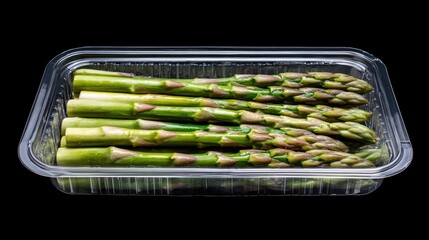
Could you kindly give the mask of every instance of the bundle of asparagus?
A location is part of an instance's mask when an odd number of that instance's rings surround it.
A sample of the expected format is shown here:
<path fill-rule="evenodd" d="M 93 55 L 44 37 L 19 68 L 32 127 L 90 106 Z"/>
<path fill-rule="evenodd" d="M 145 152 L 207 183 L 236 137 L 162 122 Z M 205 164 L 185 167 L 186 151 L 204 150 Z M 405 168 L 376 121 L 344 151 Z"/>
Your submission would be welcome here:
<path fill-rule="evenodd" d="M 321 72 L 299 73 L 281 73 L 277 75 L 235 75 L 229 78 L 166 79 L 136 76 L 129 73 L 112 72 L 86 69 L 79 69 L 74 72 L 73 89 L 77 98 L 68 101 L 67 106 L 68 117 L 63 120 L 61 146 L 57 154 L 57 164 L 65 166 L 166 166 L 227 167 L 374 167 L 378 150 L 362 152 L 358 154 L 347 153 L 348 147 L 340 139 L 346 139 L 364 144 L 377 142 L 377 137 L 373 131 L 361 123 L 371 119 L 371 113 L 354 107 L 369 102 L 361 95 L 374 89 L 366 82 L 345 74 Z M 180 147 L 210 148 L 215 147 L 222 150 L 201 152 L 194 150 L 187 152 L 148 151 L 148 147 Z M 129 147 L 135 149 L 123 149 L 117 147 Z"/>
<path fill-rule="evenodd" d="M 375 132 L 363 125 L 355 122 L 338 122 L 330 123 L 314 118 L 296 118 L 258 113 L 242 110 L 231 110 L 218 108 L 202 107 L 157 106 L 140 103 L 133 103 L 93 100 L 69 100 L 67 104 L 67 112 L 70 117 L 91 117 L 114 118 L 143 118 L 151 120 L 183 121 L 204 122 L 208 122 L 213 121 L 239 124 L 243 123 L 256 124 L 277 128 L 290 127 L 305 129 L 318 134 L 331 135 L 339 135 L 346 138 L 363 141 L 373 144 L 376 140 Z"/>
<path fill-rule="evenodd" d="M 345 74 L 339 73 L 320 72 L 298 73 L 290 72 L 277 75 L 267 75 L 237 74 L 229 78 L 220 78 L 212 79 L 206 78 L 184 79 L 170 79 L 137 77 L 134 74 L 128 73 L 103 71 L 90 69 L 79 69 L 74 72 L 75 76 L 79 75 L 108 77 L 129 78 L 148 80 L 147 79 L 162 81 L 165 80 L 187 83 L 200 84 L 210 84 L 237 83 L 242 85 L 262 87 L 271 86 L 281 86 L 295 88 L 314 86 L 330 89 L 342 89 L 350 92 L 365 93 L 372 91 L 373 87 L 365 81 Z"/>

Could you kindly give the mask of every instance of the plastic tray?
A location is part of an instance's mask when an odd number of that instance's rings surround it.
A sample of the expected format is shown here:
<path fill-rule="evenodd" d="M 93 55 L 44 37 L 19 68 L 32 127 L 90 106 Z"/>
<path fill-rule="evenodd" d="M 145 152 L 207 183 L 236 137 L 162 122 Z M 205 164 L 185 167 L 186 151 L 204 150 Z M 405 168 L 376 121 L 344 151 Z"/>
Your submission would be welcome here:
<path fill-rule="evenodd" d="M 37 174 L 51 178 L 55 186 L 63 192 L 75 194 L 115 194 L 138 195 L 199 195 L 203 196 L 218 195 L 249 196 L 282 195 L 356 195 L 370 193 L 379 187 L 383 179 L 396 174 L 403 170 L 410 164 L 412 157 L 412 147 L 393 92 L 385 66 L 379 59 L 370 54 L 358 49 L 346 48 L 249 48 L 207 47 L 203 48 L 113 47 L 85 47 L 67 51 L 54 58 L 47 66 L 18 149 L 20 159 L 26 167 Z M 146 76 L 180 78 L 205 77 L 227 77 L 237 73 L 249 73 L 272 74 L 288 71 L 300 72 L 317 71 L 339 72 L 349 74 L 370 82 L 374 87 L 374 91 L 366 95 L 370 102 L 362 108 L 373 112 L 373 119 L 366 124 L 375 130 L 380 139 L 377 145 L 387 149 L 387 153 L 381 164 L 377 168 L 357 169 L 308 168 L 273 169 L 195 168 L 120 168 L 60 167 L 55 165 L 55 155 L 60 139 L 60 124 L 65 115 L 66 101 L 72 97 L 72 71 L 81 67 L 103 70 L 130 72 Z"/>

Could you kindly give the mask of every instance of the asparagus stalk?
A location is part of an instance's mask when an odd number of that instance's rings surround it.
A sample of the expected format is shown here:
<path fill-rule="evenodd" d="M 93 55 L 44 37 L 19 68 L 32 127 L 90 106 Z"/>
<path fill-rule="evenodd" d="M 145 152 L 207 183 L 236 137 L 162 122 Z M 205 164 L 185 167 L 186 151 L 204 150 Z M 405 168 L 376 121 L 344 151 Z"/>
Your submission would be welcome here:
<path fill-rule="evenodd" d="M 190 147 L 183 147 L 178 146 L 174 147 L 159 147 L 156 146 L 152 147 L 144 147 L 138 148 L 130 147 L 125 149 L 131 149 L 134 151 L 155 152 L 159 153 L 161 152 L 172 153 L 170 152 L 191 153 L 203 153 L 209 151 L 219 151 L 228 153 L 232 153 L 235 151 L 239 150 L 241 148 L 230 148 L 214 147 L 210 147 L 209 149 Z M 60 146 L 62 148 L 67 148 L 67 144 L 65 135 L 61 137 Z"/>
<path fill-rule="evenodd" d="M 57 165 L 62 166 L 138 166 L 165 167 L 187 166 L 192 167 L 259 167 L 284 168 L 296 166 L 307 167 L 321 167 L 326 166 L 342 168 L 362 168 L 375 167 L 372 163 L 355 155 L 346 153 L 326 150 L 313 150 L 305 152 L 295 152 L 290 150 L 280 149 L 273 149 L 268 151 L 254 150 L 243 150 L 237 153 L 233 154 L 218 152 L 209 152 L 197 154 L 141 152 L 128 150 L 115 147 L 108 147 L 106 148 L 59 148 L 57 154 Z"/>
<path fill-rule="evenodd" d="M 376 148 L 374 149 L 364 149 L 356 151 L 353 154 L 362 158 L 368 160 L 372 162 L 376 162 L 379 161 L 382 156 L 383 152 L 382 149 Z"/>
<path fill-rule="evenodd" d="M 266 89 L 251 87 L 245 87 L 232 85 L 222 86 L 214 84 L 209 84 L 205 85 L 199 84 L 182 83 L 177 81 L 169 80 L 164 80 L 148 78 L 143 80 L 134 78 L 90 75 L 75 75 L 73 82 L 73 91 L 77 92 L 85 90 L 114 92 L 137 93 L 159 93 L 177 95 L 204 97 L 229 98 L 252 100 L 262 102 L 280 101 L 283 99 L 270 95 L 270 89 Z"/>
<path fill-rule="evenodd" d="M 284 102 L 314 104 L 351 105 L 360 105 L 368 102 L 364 97 L 359 94 L 335 89 L 307 88 L 292 88 L 277 86 L 271 86 L 267 88 L 261 88 L 230 84 L 226 85 L 208 84 L 196 84 L 170 80 L 166 79 L 155 79 L 149 78 L 144 80 L 135 78 L 88 75 L 74 75 L 73 90 L 76 92 L 88 90 L 93 91 L 121 92 L 128 93 L 157 93 L 173 95 L 222 98 L 229 98 L 243 100 L 249 100 L 259 102 Z"/>
<path fill-rule="evenodd" d="M 237 74 L 228 78 L 206 78 L 184 79 L 168 79 L 170 80 L 196 84 L 212 84 L 237 83 L 242 85 L 263 87 L 275 85 L 296 88 L 309 86 L 313 86 L 331 89 L 339 89 L 352 92 L 361 93 L 367 93 L 374 89 L 368 82 L 342 73 L 318 72 L 299 73 L 293 72 L 286 72 L 278 75 L 244 74 Z M 137 77 L 129 73 L 124 73 L 103 71 L 87 69 L 80 69 L 75 71 L 75 75 L 113 76 L 116 77 L 127 77 L 145 80 L 147 79 L 166 80 L 165 78 L 157 78 Z"/>
<path fill-rule="evenodd" d="M 119 93 L 107 92 L 81 91 L 78 99 L 92 100 L 115 101 L 144 103 L 154 105 L 175 106 L 198 107 L 211 107 L 238 110 L 260 111 L 268 114 L 283 115 L 291 117 L 311 117 L 330 122 L 347 121 L 360 122 L 364 122 L 370 119 L 372 115 L 370 112 L 355 108 L 346 109 L 342 108 L 337 108 L 324 105 L 318 105 L 314 106 L 302 105 L 269 104 L 231 99 L 215 99 L 196 97 L 177 96 L 150 94 L 139 94 Z"/>
<path fill-rule="evenodd" d="M 188 146 L 203 148 L 208 147 L 252 147 L 264 149 L 283 148 L 298 150 L 325 149 L 332 149 L 344 151 L 347 150 L 346 146 L 340 142 L 321 136 L 310 137 L 312 136 L 291 137 L 284 134 L 274 133 L 262 134 L 257 131 L 252 130 L 247 133 L 243 132 L 228 132 L 220 133 L 203 131 L 199 130 L 190 132 L 178 132 L 162 130 L 152 130 L 130 129 L 106 126 L 95 128 L 67 128 L 65 136 L 62 140 L 62 146 L 71 147 L 88 147 L 111 146 L 153 147 L 158 146 Z"/>
<path fill-rule="evenodd" d="M 368 103 L 368 100 L 361 95 L 356 93 L 335 89 L 323 89 L 311 87 L 297 88 L 291 88 L 279 86 L 269 86 L 268 88 L 270 91 L 270 95 L 277 97 L 279 99 L 284 99 L 285 102 L 294 103 L 303 103 L 315 105 L 318 104 L 341 105 L 346 105 L 351 106 L 360 105 Z"/>
<path fill-rule="evenodd" d="M 370 161 L 374 163 L 375 164 L 387 164 L 387 161 L 389 161 L 389 150 L 386 144 L 384 144 L 379 147 L 381 148 L 367 148 L 355 150 L 354 149 L 353 154 L 362 158 Z"/>
<path fill-rule="evenodd" d="M 88 118 L 65 118 L 62 123 L 62 134 L 64 135 L 67 128 L 90 128 L 106 126 L 133 129 L 156 130 L 161 130 L 182 132 L 201 131 L 205 131 L 219 133 L 244 133 L 248 134 L 252 133 L 265 135 L 274 134 L 278 138 L 287 139 L 287 142 L 281 144 L 281 146 L 291 149 L 301 150 L 324 149 L 347 152 L 348 147 L 340 141 L 331 138 L 327 136 L 317 135 L 311 132 L 304 130 L 290 128 L 285 130 L 276 129 L 257 125 L 250 125 L 242 124 L 238 126 L 202 125 L 154 121 L 138 119 L 134 120 Z M 64 142 L 63 146 L 67 146 Z"/>
<path fill-rule="evenodd" d="M 68 101 L 67 106 L 67 112 L 69 117 L 85 117 L 108 118 L 127 118 L 132 119 L 141 118 L 151 120 L 176 121 L 186 121 L 205 122 L 214 121 L 241 124 L 243 123 L 256 124 L 278 128 L 286 128 L 290 127 L 309 130 L 317 134 L 328 135 L 337 135 L 351 139 L 370 143 L 374 143 L 377 137 L 373 131 L 364 125 L 354 122 L 341 122 L 329 123 L 318 119 L 310 118 L 293 118 L 285 116 L 278 116 L 251 112 L 243 110 L 233 110 L 204 107 L 187 107 L 165 106 L 156 106 L 140 103 L 111 102 L 107 101 L 73 99 Z"/>

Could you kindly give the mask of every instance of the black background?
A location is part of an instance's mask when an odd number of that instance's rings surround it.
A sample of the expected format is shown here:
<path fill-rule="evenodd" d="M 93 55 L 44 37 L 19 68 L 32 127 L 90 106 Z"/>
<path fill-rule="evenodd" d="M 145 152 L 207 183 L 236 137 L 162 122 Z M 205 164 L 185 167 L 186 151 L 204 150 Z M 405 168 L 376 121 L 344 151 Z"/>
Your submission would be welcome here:
<path fill-rule="evenodd" d="M 2 97 L 6 109 L 1 116 L 7 123 L 7 131 L 14 131 L 8 138 L 6 148 L 2 150 L 11 154 L 0 160 L 6 163 L 2 199 L 8 203 L 3 207 L 13 212 L 8 216 L 18 224 L 24 223 L 49 228 L 56 226 L 64 230 L 80 229 L 81 225 L 91 230 L 96 224 L 105 229 L 132 231 L 131 226 L 140 226 L 141 234 L 162 223 L 168 226 L 165 232 L 179 226 L 189 230 L 200 224 L 210 229 L 218 229 L 224 226 L 241 231 L 239 225 L 256 230 L 277 229 L 292 231 L 294 227 L 300 226 L 310 231 L 319 226 L 329 225 L 329 229 L 353 229 L 358 232 L 362 229 L 377 229 L 384 223 L 398 230 L 406 230 L 415 221 L 413 215 L 426 211 L 427 180 L 423 165 L 427 158 L 420 147 L 428 142 L 417 138 L 426 132 L 418 121 L 423 120 L 411 105 L 416 104 L 421 111 L 426 111 L 423 88 L 416 87 L 416 81 L 427 81 L 425 66 L 415 58 L 424 53 L 425 47 L 418 31 L 414 32 L 406 25 L 397 25 L 394 29 L 387 19 L 372 24 L 358 21 L 346 29 L 337 24 L 343 17 L 323 24 L 316 19 L 313 25 L 292 23 L 287 19 L 275 19 L 263 18 L 253 22 L 218 22 L 200 13 L 195 18 L 171 19 L 169 24 L 153 25 L 154 19 L 139 19 L 143 22 L 150 21 L 150 25 L 138 24 L 126 30 L 110 24 L 108 20 L 94 23 L 79 25 L 71 21 L 60 28 L 51 25 L 49 19 L 40 26 L 27 25 L 14 29 L 9 40 L 23 40 L 21 36 L 25 36 L 24 43 L 12 48 L 14 53 L 7 58 L 13 71 L 5 75 L 10 86 L 3 91 L 12 92 L 13 98 Z M 404 172 L 385 180 L 379 189 L 369 195 L 356 197 L 267 197 L 245 198 L 202 198 L 94 196 L 74 196 L 64 194 L 55 189 L 47 178 L 36 175 L 23 167 L 16 154 L 17 146 L 46 64 L 56 55 L 71 48 L 92 45 L 124 45 L 147 46 L 151 45 L 226 46 L 344 46 L 360 48 L 375 55 L 386 64 L 415 152 L 413 163 Z M 204 28 L 190 23 L 208 21 Z M 25 34 L 36 27 L 38 34 Z M 403 42 L 403 35 L 410 36 L 410 42 Z M 132 216 L 140 216 L 137 221 L 131 220 Z M 271 25 L 279 20 L 283 24 Z M 112 19 L 120 22 L 128 19 Z M 256 19 L 258 14 L 252 14 Z"/>

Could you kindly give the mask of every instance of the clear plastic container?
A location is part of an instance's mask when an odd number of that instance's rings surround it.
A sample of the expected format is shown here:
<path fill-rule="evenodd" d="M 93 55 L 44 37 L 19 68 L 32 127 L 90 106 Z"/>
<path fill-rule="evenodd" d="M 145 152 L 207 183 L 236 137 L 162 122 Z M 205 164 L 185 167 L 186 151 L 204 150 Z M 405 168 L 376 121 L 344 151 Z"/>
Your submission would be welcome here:
<path fill-rule="evenodd" d="M 63 192 L 74 194 L 174 195 L 198 195 L 202 196 L 219 195 L 247 196 L 300 195 L 357 195 L 370 193 L 380 186 L 384 178 L 392 176 L 402 171 L 410 164 L 412 157 L 412 147 L 393 92 L 385 66 L 379 59 L 370 54 L 358 49 L 348 48 L 248 48 L 208 47 L 200 48 L 120 47 L 85 47 L 67 51 L 54 58 L 47 66 L 18 149 L 20 159 L 26 167 L 37 174 L 51 178 L 55 186 Z M 377 145 L 387 150 L 381 164 L 375 168 L 351 169 L 317 168 L 256 169 L 212 168 L 122 168 L 60 167 L 55 165 L 55 154 L 59 145 L 61 131 L 60 126 L 61 120 L 66 116 L 65 109 L 66 103 L 72 96 L 72 74 L 75 69 L 82 68 L 128 72 L 146 76 L 180 78 L 205 77 L 227 77 L 239 73 L 249 73 L 272 74 L 289 71 L 300 72 L 316 71 L 339 72 L 349 74 L 367 81 L 374 86 L 374 91 L 366 95 L 370 102 L 362 108 L 373 112 L 373 119 L 366 124 L 375 130 L 380 139 Z"/>

